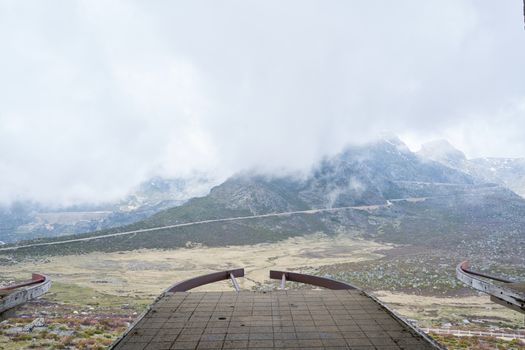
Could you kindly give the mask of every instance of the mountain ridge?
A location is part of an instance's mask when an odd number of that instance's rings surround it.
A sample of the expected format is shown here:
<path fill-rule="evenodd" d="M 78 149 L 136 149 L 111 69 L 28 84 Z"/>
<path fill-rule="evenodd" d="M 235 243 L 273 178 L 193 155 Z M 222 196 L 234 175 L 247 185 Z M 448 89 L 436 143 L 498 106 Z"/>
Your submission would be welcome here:
<path fill-rule="evenodd" d="M 192 179 L 165 178 L 157 176 L 141 183 L 129 192 L 125 197 L 113 202 L 94 204 L 79 204 L 67 206 L 53 206 L 31 201 L 18 201 L 8 205 L 0 206 L 0 244 L 35 238 L 42 238 L 87 232 L 125 225 L 144 219 L 162 210 L 180 205 L 197 195 L 206 194 L 215 181 L 204 176 L 200 175 Z"/>
<path fill-rule="evenodd" d="M 23 249 L 18 252 L 30 251 L 34 254 L 50 254 L 81 253 L 95 250 L 114 251 L 147 248 L 183 247 L 194 244 L 215 245 L 248 244 L 281 240 L 288 237 L 320 232 L 327 234 L 348 233 L 377 240 L 405 244 L 417 242 L 423 245 L 438 244 L 452 247 L 475 238 L 484 240 L 496 230 L 499 236 L 520 235 L 520 227 L 525 227 L 525 200 L 506 188 L 496 184 L 486 182 L 435 161 L 424 158 L 410 151 L 399 141 L 385 140 L 366 145 L 348 147 L 337 155 L 326 157 L 313 167 L 309 177 L 273 176 L 246 173 L 238 174 L 211 189 L 208 195 L 191 199 L 180 206 L 163 210 L 145 219 L 129 225 L 79 235 L 33 241 L 38 242 L 54 242 L 66 238 L 110 236 L 105 238 L 67 244 L 61 247 L 47 246 L 37 250 Z M 141 235 L 130 234 L 123 236 L 111 234 L 135 230 L 149 230 Z M 263 215 L 302 210 L 302 215 Z M 344 210 L 314 212 L 317 208 L 349 208 Z M 216 220 L 235 217 L 253 218 L 249 220 Z M 207 223 L 199 225 L 180 225 L 200 221 Z M 495 219 L 500 224 L 494 227 Z M 263 214 L 260 218 L 252 217 Z"/>
<path fill-rule="evenodd" d="M 457 149 L 446 140 L 437 140 L 423 144 L 420 151 L 416 153 L 424 158 L 433 160 L 449 167 L 463 172 L 484 181 L 497 183 L 507 187 L 523 197 L 525 197 L 525 158 L 484 157 L 468 159 L 465 154 Z"/>

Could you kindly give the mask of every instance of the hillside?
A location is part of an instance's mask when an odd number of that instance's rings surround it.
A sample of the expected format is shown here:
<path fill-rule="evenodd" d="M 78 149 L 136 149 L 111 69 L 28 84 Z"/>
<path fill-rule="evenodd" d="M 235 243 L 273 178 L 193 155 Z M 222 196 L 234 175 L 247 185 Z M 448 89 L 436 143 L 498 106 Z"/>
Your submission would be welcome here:
<path fill-rule="evenodd" d="M 504 187 L 485 183 L 480 179 L 414 154 L 399 139 L 388 139 L 368 145 L 348 148 L 339 154 L 321 161 L 308 176 L 301 178 L 240 174 L 213 188 L 207 196 L 193 199 L 180 206 L 164 210 L 146 219 L 127 226 L 75 236 L 70 238 L 95 237 L 101 235 L 209 220 L 249 216 L 250 220 L 228 220 L 161 229 L 149 232 L 133 233 L 101 239 L 40 247 L 19 249 L 16 254 L 55 254 L 128 250 L 140 248 L 167 248 L 198 244 L 217 246 L 277 241 L 287 237 L 317 232 L 332 234 L 344 232 L 387 242 L 456 248 L 460 246 L 471 247 L 494 240 L 505 242 L 510 237 L 522 239 L 525 222 L 525 200 Z M 271 215 L 271 213 L 298 212 L 290 215 Z M 342 208 L 346 209 L 328 211 L 324 209 Z M 34 242 L 53 242 L 49 239 Z"/>
<path fill-rule="evenodd" d="M 417 154 L 423 158 L 432 160 L 440 163 L 446 166 L 460 171 L 486 182 L 493 182 L 507 187 L 523 197 L 525 197 L 525 158 L 501 158 L 491 157 L 468 159 L 463 152 L 457 149 L 448 142 L 444 140 L 439 140 L 424 144 L 421 149 Z"/>
<path fill-rule="evenodd" d="M 398 139 L 390 139 L 364 146 L 348 148 L 338 155 L 322 160 L 306 178 L 278 177 L 245 174 L 237 175 L 211 190 L 208 196 L 191 200 L 183 206 L 163 211 L 132 227 L 152 227 L 199 220 L 233 216 L 240 216 L 323 208 L 384 204 L 389 199 L 435 195 L 441 195 L 446 189 L 441 189 L 440 184 L 445 183 L 456 187 L 456 191 L 480 184 L 475 178 L 435 162 L 422 160 L 413 153 Z"/>
<path fill-rule="evenodd" d="M 190 198 L 207 193 L 213 184 L 212 180 L 202 176 L 198 176 L 193 179 L 179 179 L 155 177 L 140 184 L 124 197 L 114 202 L 94 204 L 81 204 L 66 206 L 54 206 L 28 201 L 17 201 L 9 205 L 0 205 L 0 246 L 5 243 L 13 243 L 17 241 L 66 235 L 99 230 L 126 225 L 146 218 L 162 210 L 180 205 Z"/>
<path fill-rule="evenodd" d="M 273 177 L 246 173 L 235 176 L 215 187 L 204 197 L 194 198 L 179 206 L 163 210 L 148 218 L 127 226 L 66 237 L 76 241 L 64 242 L 62 237 L 24 242 L 29 246 L 15 250 L 0 250 L 0 262 L 9 276 L 17 271 L 33 271 L 36 267 L 50 274 L 58 287 L 69 291 L 67 304 L 54 293 L 47 295 L 52 327 L 75 331 L 77 325 L 69 323 L 72 307 L 82 311 L 74 317 L 108 317 L 107 306 L 119 301 L 126 308 L 109 312 L 128 319 L 127 309 L 144 298 L 153 298 L 170 283 L 212 270 L 243 266 L 256 278 L 246 279 L 245 289 L 266 290 L 277 286 L 266 280 L 268 268 L 283 269 L 330 277 L 350 283 L 389 300 L 397 300 L 390 304 L 405 317 L 416 320 L 420 326 L 464 327 L 512 330 L 524 320 L 503 307 L 495 306 L 487 297 L 479 296 L 455 278 L 455 265 L 465 259 L 471 260 L 476 269 L 511 279 L 525 279 L 525 200 L 507 188 L 411 152 L 398 140 L 389 139 L 363 146 L 348 148 L 339 154 L 322 160 L 304 177 Z M 104 327 L 96 330 L 106 332 L 107 338 L 122 333 L 120 328 Z"/>

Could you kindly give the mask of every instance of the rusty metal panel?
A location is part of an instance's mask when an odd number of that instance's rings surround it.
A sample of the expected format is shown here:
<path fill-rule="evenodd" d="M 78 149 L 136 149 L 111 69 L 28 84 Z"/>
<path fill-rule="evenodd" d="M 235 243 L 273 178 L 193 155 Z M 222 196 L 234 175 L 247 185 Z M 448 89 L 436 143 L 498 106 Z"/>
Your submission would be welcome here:
<path fill-rule="evenodd" d="M 237 269 L 217 272 L 196 277 L 177 283 L 168 288 L 165 292 L 183 292 L 207 284 L 229 279 L 231 278 L 230 274 L 235 277 L 244 277 L 244 268 Z"/>
<path fill-rule="evenodd" d="M 357 288 L 347 283 L 338 281 L 328 278 L 310 275 L 298 273 L 281 271 L 270 270 L 270 278 L 275 279 L 282 280 L 284 274 L 284 279 L 290 281 L 298 282 L 312 285 L 334 290 L 355 289 Z"/>

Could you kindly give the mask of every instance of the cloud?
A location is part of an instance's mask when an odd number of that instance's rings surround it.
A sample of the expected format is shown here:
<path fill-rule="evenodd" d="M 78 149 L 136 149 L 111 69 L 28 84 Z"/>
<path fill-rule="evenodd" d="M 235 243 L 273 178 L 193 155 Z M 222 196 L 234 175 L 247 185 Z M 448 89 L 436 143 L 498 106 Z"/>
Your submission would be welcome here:
<path fill-rule="evenodd" d="M 337 152 L 346 144 L 366 141 L 383 131 L 397 133 L 415 145 L 429 138 L 446 137 L 470 155 L 525 156 L 525 140 L 520 134 L 525 128 L 523 105 L 525 91 L 521 72 L 525 54 L 521 1 L 412 1 L 306 1 L 222 2 L 112 1 L 32 2 L 4 1 L 0 6 L 0 178 L 0 202 L 21 198 L 58 203 L 109 200 L 122 196 L 129 188 L 152 175 L 189 176 L 196 171 L 224 176 L 240 170 L 254 167 L 267 171 L 304 169 L 324 154 Z"/>

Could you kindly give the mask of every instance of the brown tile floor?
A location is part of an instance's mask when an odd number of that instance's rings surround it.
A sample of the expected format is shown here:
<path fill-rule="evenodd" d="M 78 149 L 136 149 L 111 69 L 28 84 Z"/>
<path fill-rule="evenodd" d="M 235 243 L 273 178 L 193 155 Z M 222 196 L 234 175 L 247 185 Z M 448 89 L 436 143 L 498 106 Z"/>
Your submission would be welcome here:
<path fill-rule="evenodd" d="M 116 345 L 115 349 L 145 350 L 156 349 L 273 349 L 277 348 L 294 349 L 393 349 L 420 350 L 436 348 L 393 317 L 372 299 L 356 290 L 290 290 L 267 292 L 209 292 L 169 293 L 154 304 L 142 320 Z"/>

